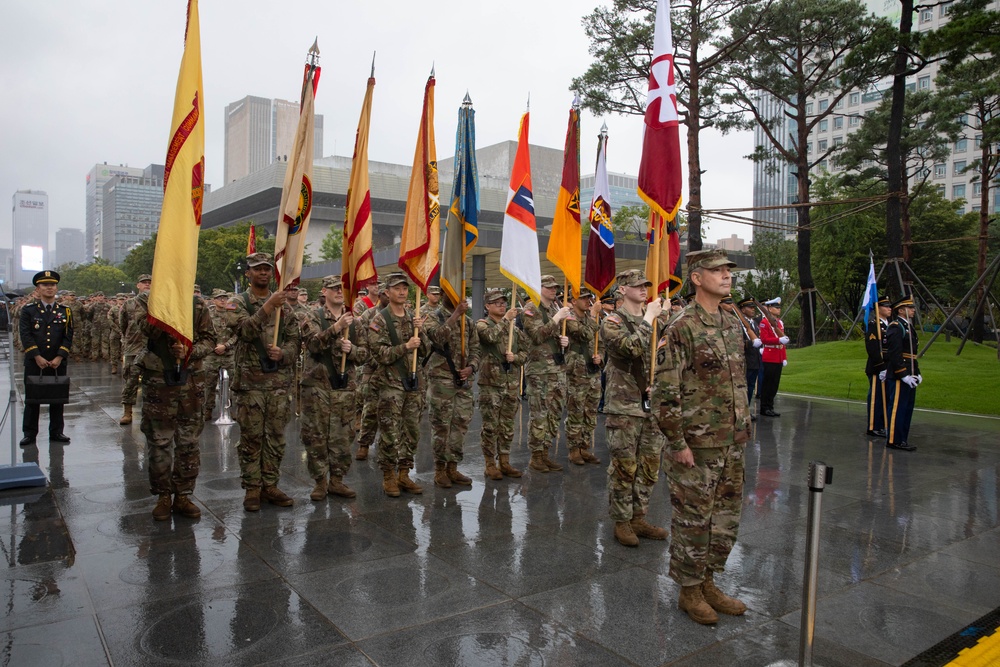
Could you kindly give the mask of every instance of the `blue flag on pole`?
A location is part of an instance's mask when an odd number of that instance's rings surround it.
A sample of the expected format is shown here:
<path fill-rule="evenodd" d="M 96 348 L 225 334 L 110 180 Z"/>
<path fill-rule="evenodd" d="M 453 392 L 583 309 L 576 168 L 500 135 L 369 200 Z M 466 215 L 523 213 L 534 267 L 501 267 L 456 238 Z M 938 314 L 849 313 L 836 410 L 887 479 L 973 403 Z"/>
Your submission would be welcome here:
<path fill-rule="evenodd" d="M 862 304 L 864 310 L 865 332 L 867 333 L 872 310 L 876 307 L 878 301 L 878 297 L 876 277 L 872 254 L 870 252 L 870 266 L 864 298 Z"/>

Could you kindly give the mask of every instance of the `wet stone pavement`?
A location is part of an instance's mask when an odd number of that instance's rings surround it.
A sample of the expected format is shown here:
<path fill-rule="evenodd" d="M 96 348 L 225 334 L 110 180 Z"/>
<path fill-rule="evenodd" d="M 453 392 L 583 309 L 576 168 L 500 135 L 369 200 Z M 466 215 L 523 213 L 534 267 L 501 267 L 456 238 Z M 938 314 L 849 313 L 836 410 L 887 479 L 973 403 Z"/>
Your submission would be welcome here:
<path fill-rule="evenodd" d="M 69 446 L 48 442 L 44 426 L 37 445 L 18 453 L 40 464 L 51 487 L 0 492 L 0 665 L 333 665 L 676 666 L 792 664 L 797 658 L 810 461 L 821 460 L 834 467 L 834 483 L 824 492 L 815 653 L 816 665 L 855 667 L 901 664 L 1000 604 L 1000 420 L 918 412 L 914 419 L 915 453 L 893 452 L 863 435 L 864 405 L 780 396 L 777 419 L 760 418 L 747 454 L 747 488 L 739 542 L 719 583 L 750 606 L 745 617 L 723 617 L 715 628 L 698 627 L 676 608 L 678 586 L 668 576 L 668 543 L 643 540 L 636 550 L 616 544 L 606 510 L 605 467 L 568 465 L 562 442 L 557 457 L 566 471 L 487 483 L 483 475 L 476 414 L 460 468 L 474 480 L 473 487 L 435 488 L 427 422 L 423 426 L 415 477 L 426 488 L 423 496 L 384 497 L 374 461 L 355 462 L 346 480 L 359 497 L 313 502 L 296 420 L 289 425 L 281 487 L 296 499 L 293 508 L 243 512 L 235 447 L 239 428 L 207 425 L 202 440 L 202 468 L 195 495 L 202 519 L 153 522 L 139 419 L 131 427 L 118 426 L 120 380 L 105 365 L 74 363 L 72 403 L 65 409 Z M 669 497 L 661 475 L 649 519 L 669 526 Z M 527 468 L 525 404 L 515 436 L 513 465 Z M 595 435 L 595 452 L 607 463 L 603 417 Z"/>

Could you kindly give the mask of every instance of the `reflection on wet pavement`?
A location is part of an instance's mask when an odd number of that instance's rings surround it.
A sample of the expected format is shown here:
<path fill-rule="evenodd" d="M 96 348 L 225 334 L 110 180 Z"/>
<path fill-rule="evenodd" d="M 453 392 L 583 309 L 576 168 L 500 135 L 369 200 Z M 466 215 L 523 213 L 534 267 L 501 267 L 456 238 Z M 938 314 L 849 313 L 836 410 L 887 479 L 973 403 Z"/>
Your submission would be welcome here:
<path fill-rule="evenodd" d="M 606 467 L 567 465 L 563 443 L 558 456 L 566 471 L 491 482 L 482 476 L 478 416 L 473 420 L 461 469 L 475 481 L 471 487 L 435 488 L 426 420 L 414 476 L 427 490 L 422 496 L 384 497 L 375 461 L 355 462 L 345 481 L 359 492 L 356 498 L 309 502 L 311 484 L 295 421 L 290 425 L 281 487 L 295 497 L 295 507 L 244 513 L 235 448 L 239 427 L 206 426 L 202 444 L 202 472 L 193 498 L 202 510 L 201 520 L 152 521 L 143 443 L 138 426 L 118 427 L 120 379 L 97 364 L 75 364 L 73 401 L 65 410 L 70 446 L 40 440 L 19 454 L 41 466 L 51 483 L 49 488 L 0 492 L 0 556 L 3 567 L 0 664 L 21 665 L 517 665 L 770 665 L 797 658 L 810 460 L 821 460 L 834 468 L 834 482 L 824 493 L 815 653 L 817 664 L 848 667 L 900 664 L 1000 604 L 1000 420 L 916 412 L 912 440 L 921 447 L 917 453 L 891 452 L 863 435 L 864 405 L 780 397 L 781 418 L 758 421 L 747 451 L 747 488 L 739 540 L 719 584 L 746 601 L 751 610 L 744 617 L 723 617 L 715 629 L 697 626 L 675 607 L 679 588 L 667 575 L 669 543 L 644 541 L 637 550 L 618 546 L 607 518 Z M 654 491 L 649 520 L 669 526 L 670 508 L 664 483 Z M 511 463 L 525 469 L 528 457 L 521 411 Z M 595 435 L 596 454 L 608 461 L 602 420 Z"/>

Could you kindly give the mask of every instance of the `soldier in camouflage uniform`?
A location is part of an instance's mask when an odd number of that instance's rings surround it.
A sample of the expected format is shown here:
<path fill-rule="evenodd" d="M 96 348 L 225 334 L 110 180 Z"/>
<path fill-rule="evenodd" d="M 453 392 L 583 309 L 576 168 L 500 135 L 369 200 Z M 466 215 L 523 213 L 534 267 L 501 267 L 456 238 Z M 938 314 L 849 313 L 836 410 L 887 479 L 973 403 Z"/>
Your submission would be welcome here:
<path fill-rule="evenodd" d="M 477 322 L 476 329 L 480 344 L 479 405 L 482 422 L 481 445 L 486 465 L 485 476 L 496 481 L 504 476 L 519 478 L 523 473 L 510 465 L 509 457 L 514 430 L 514 422 L 520 402 L 519 397 L 520 370 L 526 360 L 530 342 L 522 330 L 514 326 L 510 352 L 506 352 L 512 324 L 518 313 L 516 308 L 507 309 L 507 300 L 503 290 L 496 289 L 486 292 L 485 299 L 488 316 Z"/>
<path fill-rule="evenodd" d="M 215 344 L 211 353 L 206 356 L 203 363 L 206 377 L 205 414 L 205 422 L 210 421 L 215 407 L 220 377 L 220 370 L 225 368 L 232 377 L 233 351 L 236 341 L 231 315 L 233 311 L 229 309 L 229 300 L 227 291 L 216 288 L 212 293 L 212 299 L 209 305 L 209 311 L 216 334 Z"/>
<path fill-rule="evenodd" d="M 240 427 L 240 441 L 238 447 L 242 485 L 245 490 L 243 506 L 246 511 L 259 511 L 262 499 L 281 508 L 291 506 L 295 501 L 277 487 L 285 446 L 284 430 L 291 417 L 290 391 L 294 389 L 294 371 L 299 349 L 300 334 L 294 315 L 286 304 L 288 293 L 295 294 L 295 288 L 272 293 L 269 288 L 273 272 L 272 257 L 266 253 L 255 253 L 247 257 L 249 289 L 235 298 L 234 325 L 236 336 L 233 393 L 237 410 L 236 420 Z M 276 311 L 280 312 L 277 341 L 275 346 Z"/>
<path fill-rule="evenodd" d="M 418 494 L 423 490 L 408 477 L 413 465 L 419 436 L 419 427 L 423 406 L 423 391 L 410 364 L 415 349 L 419 360 L 430 352 L 430 341 L 422 329 L 426 316 L 416 317 L 406 308 L 409 282 L 405 273 L 393 273 L 386 278 L 389 304 L 374 315 L 369 324 L 370 352 L 379 365 L 373 377 L 377 390 L 380 425 L 378 440 L 378 463 L 383 472 L 383 490 L 389 497 L 398 497 L 401 489 Z"/>
<path fill-rule="evenodd" d="M 343 478 L 350 469 L 355 403 L 357 368 L 367 360 L 368 349 L 360 344 L 361 334 L 352 313 L 345 308 L 341 276 L 327 276 L 323 281 L 324 307 L 313 312 L 302 328 L 302 336 L 306 349 L 302 377 L 302 409 L 301 438 L 306 451 L 309 473 L 316 483 L 309 497 L 315 501 L 323 500 L 328 494 L 349 498 L 356 497 L 356 492 L 343 483 Z M 341 374 L 341 362 L 345 370 Z"/>
<path fill-rule="evenodd" d="M 95 299 L 92 304 L 91 335 L 91 359 L 98 361 L 106 361 L 109 357 L 110 320 L 108 316 L 110 305 L 102 291 L 94 294 Z"/>
<path fill-rule="evenodd" d="M 123 360 L 122 372 L 123 386 L 121 396 L 123 407 L 123 414 L 118 423 L 122 425 L 130 425 L 133 420 L 133 407 L 136 401 L 140 382 L 140 369 L 134 365 L 136 357 L 146 351 L 146 340 L 140 328 L 142 324 L 140 317 L 145 318 L 145 306 L 141 306 L 137 301 L 138 297 L 148 293 L 152 277 L 148 274 L 143 274 L 138 277 L 136 287 L 139 294 L 125 302 L 119 313 L 119 327 L 123 333 Z"/>
<path fill-rule="evenodd" d="M 152 514 L 156 521 L 168 520 L 172 512 L 193 519 L 201 518 L 200 509 L 190 500 L 200 468 L 199 439 L 204 425 L 203 413 L 205 377 L 202 368 L 202 359 L 213 349 L 215 333 L 206 305 L 200 297 L 193 297 L 193 345 L 190 349 L 147 321 L 148 305 L 148 292 L 141 292 L 134 301 L 133 316 L 137 318 L 139 330 L 143 336 L 145 352 L 136 358 L 135 364 L 141 371 L 144 396 L 141 421 L 141 429 L 146 438 L 146 450 L 151 493 L 159 497 Z"/>
<path fill-rule="evenodd" d="M 670 455 L 667 472 L 673 509 L 669 575 L 682 586 L 679 605 L 696 623 L 713 624 L 719 619 L 716 612 L 733 615 L 743 614 L 747 606 L 721 592 L 714 583 L 714 574 L 722 572 L 737 536 L 743 497 L 745 442 L 750 438 L 750 413 L 748 404 L 742 329 L 737 318 L 719 308 L 720 300 L 730 293 L 732 263 L 721 249 L 687 253 L 688 272 L 697 294 L 680 316 L 673 320 L 658 345 L 653 405 L 657 406 L 659 427 L 668 440 Z"/>
<path fill-rule="evenodd" d="M 560 308 L 555 300 L 559 284 L 553 276 L 547 275 L 541 277 L 540 306 L 528 303 L 521 315 L 522 327 L 532 343 L 525 367 L 525 374 L 529 403 L 529 448 L 531 452 L 530 468 L 538 472 L 561 471 L 562 467 L 549 457 L 549 450 L 554 440 L 558 442 L 560 421 L 566 404 L 565 350 L 569 344 L 568 337 L 561 335 L 561 322 L 568 317 L 571 309 L 567 306 Z"/>
<path fill-rule="evenodd" d="M 603 359 L 599 349 L 596 353 L 594 346 L 597 329 L 597 318 L 601 311 L 601 304 L 596 302 L 591 292 L 583 288 L 579 297 L 571 300 L 572 310 L 567 319 L 566 334 L 570 341 L 566 354 L 567 396 L 566 438 L 569 461 L 577 465 L 583 465 L 587 463 L 600 464 L 600 460 L 589 451 L 592 436 L 595 432 L 597 421 L 597 408 L 601 394 L 600 373 Z"/>
<path fill-rule="evenodd" d="M 89 296 L 80 299 L 74 312 L 75 328 L 74 338 L 78 343 L 78 356 L 80 360 L 88 360 L 90 347 L 91 333 L 91 297 Z"/>
<path fill-rule="evenodd" d="M 457 466 L 463 459 L 464 441 L 474 410 L 473 380 L 480 363 L 479 339 L 471 319 L 465 315 L 467 304 L 464 299 L 455 307 L 446 299 L 427 318 L 425 331 L 432 344 L 432 352 L 425 373 L 430 413 L 431 436 L 435 462 L 435 485 L 448 489 L 454 484 L 469 486 L 472 480 L 460 472 Z M 463 346 L 463 327 L 465 336 Z"/>
<path fill-rule="evenodd" d="M 377 291 L 378 297 L 374 307 L 369 307 L 363 298 L 355 302 L 354 313 L 358 320 L 358 326 L 361 332 L 361 342 L 369 349 L 368 360 L 362 367 L 361 385 L 356 395 L 356 415 L 359 415 L 355 428 L 358 433 L 358 448 L 355 456 L 355 460 L 366 460 L 370 447 L 374 445 L 379 426 L 378 413 L 378 405 L 379 395 L 376 370 L 379 366 L 372 353 L 370 324 L 372 319 L 380 310 L 388 305 L 388 294 L 385 283 L 379 283 L 377 287 L 373 287 L 373 291 Z"/>
<path fill-rule="evenodd" d="M 109 327 L 109 345 L 111 369 L 111 374 L 117 374 L 122 358 L 122 332 L 120 328 L 119 318 L 122 307 L 127 297 L 125 294 L 119 292 L 111 303 L 108 313 Z"/>
<path fill-rule="evenodd" d="M 661 454 L 666 441 L 660 432 L 651 407 L 648 388 L 651 366 L 651 350 L 654 320 L 662 328 L 666 323 L 662 300 L 656 299 L 646 305 L 647 288 L 652 285 L 641 270 L 629 270 L 618 275 L 617 280 L 624 293 L 623 305 L 604 319 L 601 335 L 604 340 L 608 359 L 606 388 L 605 423 L 611 462 L 608 469 L 609 515 L 615 523 L 614 534 L 618 542 L 626 546 L 637 547 L 640 537 L 665 541 L 667 531 L 646 521 L 650 497 L 659 475 Z"/>

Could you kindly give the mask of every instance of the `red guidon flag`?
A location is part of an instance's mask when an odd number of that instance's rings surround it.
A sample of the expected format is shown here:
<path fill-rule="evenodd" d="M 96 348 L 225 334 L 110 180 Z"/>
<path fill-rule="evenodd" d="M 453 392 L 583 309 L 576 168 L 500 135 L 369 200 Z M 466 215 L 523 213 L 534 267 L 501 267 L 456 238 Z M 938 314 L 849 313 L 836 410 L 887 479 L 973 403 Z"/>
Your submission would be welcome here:
<path fill-rule="evenodd" d="M 375 83 L 373 64 L 364 99 L 358 126 L 347 195 L 342 255 L 342 283 L 347 309 L 352 310 L 360 288 L 378 280 L 372 252 L 372 220 L 370 196 L 370 182 L 368 170 L 368 147 L 372 100 Z"/>
<path fill-rule="evenodd" d="M 581 263 L 582 245 L 580 199 L 580 143 L 579 139 L 580 119 L 574 100 L 574 108 L 570 109 L 568 127 L 565 142 L 562 178 L 546 253 L 547 258 L 562 271 L 574 297 L 579 297 L 581 282 Z"/>
<path fill-rule="evenodd" d="M 257 252 L 256 249 L 256 240 L 255 225 L 251 221 L 248 236 L 246 255 L 248 256 Z"/>
<path fill-rule="evenodd" d="M 148 321 L 185 344 L 190 352 L 193 336 L 193 313 L 192 300 L 195 282 L 204 182 L 204 103 L 200 49 L 200 36 L 197 0 L 189 0 L 183 54 L 177 83 L 171 129 L 164 171 L 164 193 L 152 271 L 153 278 L 148 303 Z"/>
<path fill-rule="evenodd" d="M 681 207 L 682 177 L 679 138 L 679 118 L 677 109 L 673 49 L 671 33 L 669 0 L 658 0 L 655 22 L 654 47 L 650 71 L 642 153 L 638 177 L 638 194 L 651 208 L 653 212 L 668 221 L 672 221 Z"/>
<path fill-rule="evenodd" d="M 305 65 L 300 106 L 300 116 L 284 181 L 275 244 L 275 277 L 279 290 L 298 284 L 301 273 L 307 230 L 311 215 L 313 193 L 311 183 L 313 167 L 314 141 L 314 100 L 321 69 L 316 64 L 319 54 L 318 46 L 315 42 L 309 52 L 309 62 Z"/>

